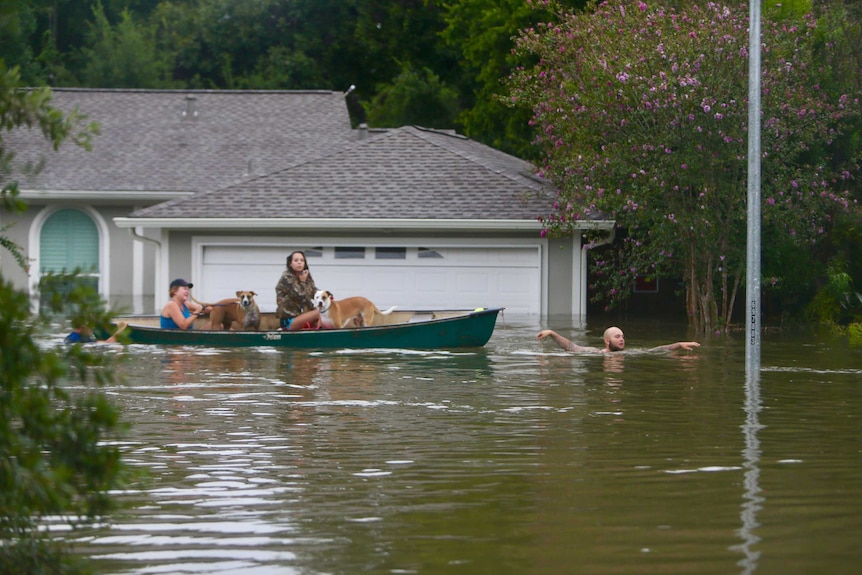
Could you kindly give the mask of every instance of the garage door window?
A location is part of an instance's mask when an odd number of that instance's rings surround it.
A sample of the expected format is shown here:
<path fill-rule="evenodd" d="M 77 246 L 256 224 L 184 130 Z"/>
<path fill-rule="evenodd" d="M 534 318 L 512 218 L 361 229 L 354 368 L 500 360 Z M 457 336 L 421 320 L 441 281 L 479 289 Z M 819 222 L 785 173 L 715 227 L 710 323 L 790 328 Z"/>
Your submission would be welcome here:
<path fill-rule="evenodd" d="M 335 247 L 335 259 L 365 259 L 365 247 Z"/>
<path fill-rule="evenodd" d="M 406 260 L 406 248 L 392 247 L 379 247 L 375 249 L 375 259 L 380 260 Z"/>
<path fill-rule="evenodd" d="M 424 258 L 435 258 L 442 259 L 443 255 L 436 250 L 427 248 L 418 248 L 417 257 L 421 259 Z"/>

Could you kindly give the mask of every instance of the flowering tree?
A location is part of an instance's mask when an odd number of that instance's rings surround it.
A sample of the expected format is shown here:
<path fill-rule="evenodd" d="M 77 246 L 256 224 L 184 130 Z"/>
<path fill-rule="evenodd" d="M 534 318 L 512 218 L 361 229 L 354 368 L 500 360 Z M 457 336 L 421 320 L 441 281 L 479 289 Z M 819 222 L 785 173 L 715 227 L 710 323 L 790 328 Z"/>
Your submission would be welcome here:
<path fill-rule="evenodd" d="M 555 8 L 556 20 L 521 32 L 516 51 L 534 64 L 520 68 L 509 77 L 511 105 L 530 105 L 545 160 L 539 171 L 561 190 L 554 212 L 544 217 L 545 234 L 572 234 L 574 221 L 600 213 L 616 220 L 620 232 L 609 257 L 594 257 L 591 264 L 599 283 L 593 287 L 596 299 L 612 304 L 630 293 L 633 280 L 640 275 L 677 274 L 685 279 L 688 320 L 699 330 L 726 329 L 745 270 L 749 27 L 747 7 L 713 4 L 676 11 L 651 4 L 609 0 L 577 15 Z M 820 89 L 813 75 L 811 40 L 816 24 L 808 17 L 795 22 L 766 20 L 762 24 L 762 235 L 765 240 L 805 246 L 825 235 L 835 211 L 848 208 L 846 187 L 852 172 L 830 169 L 831 145 L 844 122 L 860 113 L 858 99 L 831 96 Z"/>

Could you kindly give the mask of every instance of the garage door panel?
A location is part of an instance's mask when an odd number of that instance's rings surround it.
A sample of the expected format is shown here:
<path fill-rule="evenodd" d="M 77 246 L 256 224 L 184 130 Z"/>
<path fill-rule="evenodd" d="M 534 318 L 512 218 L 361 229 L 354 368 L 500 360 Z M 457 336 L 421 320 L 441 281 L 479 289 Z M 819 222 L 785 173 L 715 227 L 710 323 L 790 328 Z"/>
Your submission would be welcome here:
<path fill-rule="evenodd" d="M 427 270 L 416 271 L 414 275 L 416 281 L 415 286 L 415 291 L 419 293 L 446 293 L 447 279 L 447 275 L 446 271 L 436 270 L 433 271 Z"/>
<path fill-rule="evenodd" d="M 281 249 L 275 250 L 257 247 L 241 246 L 207 246 L 203 253 L 203 265 L 216 264 L 222 264 L 246 266 L 253 261 L 256 265 L 271 266 L 275 269 L 284 270 L 286 263 L 286 259 L 289 253 Z"/>
<path fill-rule="evenodd" d="M 403 270 L 393 271 L 388 268 L 385 269 L 373 268 L 374 281 L 376 288 L 384 291 L 395 292 L 400 292 L 412 287 L 412 282 L 408 276 Z"/>
<path fill-rule="evenodd" d="M 458 292 L 487 294 L 489 284 L 488 280 L 489 274 L 484 272 L 460 272 L 456 278 L 456 284 Z"/>
<path fill-rule="evenodd" d="M 536 249 L 532 248 L 461 248 L 448 250 L 443 258 L 436 261 L 438 265 L 476 266 L 483 267 L 493 266 L 516 267 L 535 267 L 536 263 L 535 258 Z"/>
<path fill-rule="evenodd" d="M 498 276 L 498 289 L 499 293 L 507 295 L 516 295 L 528 297 L 533 288 L 531 278 L 509 273 L 504 273 Z"/>
<path fill-rule="evenodd" d="M 406 260 L 375 259 L 371 247 L 365 252 L 372 255 L 363 259 L 335 259 L 332 247 L 325 247 L 319 257 L 309 257 L 309 265 L 317 287 L 333 292 L 337 299 L 360 295 L 370 299 L 381 308 L 395 305 L 402 309 L 504 307 L 511 313 L 538 314 L 541 307 L 541 280 L 538 249 L 534 247 L 520 248 L 494 248 L 486 247 L 433 249 L 444 257 L 420 257 L 416 248 L 408 248 Z M 251 289 L 257 292 L 257 301 L 263 311 L 273 311 L 275 307 L 275 286 L 284 270 L 286 256 L 291 250 L 275 246 L 204 246 L 202 257 L 202 280 L 194 292 L 206 296 L 207 302 L 234 296 L 237 289 Z"/>
<path fill-rule="evenodd" d="M 313 268 L 312 273 L 316 284 L 319 289 L 324 289 L 332 292 L 338 297 L 348 297 L 352 295 L 356 295 L 363 290 L 368 289 L 365 270 L 358 270 L 354 268 L 340 269 L 333 267 L 321 267 Z M 343 292 L 348 291 L 353 291 L 358 292 L 349 294 L 345 293 L 338 294 L 339 291 Z"/>
<path fill-rule="evenodd" d="M 281 275 L 281 270 L 273 267 L 268 269 L 264 266 L 256 266 L 246 263 L 242 265 L 205 265 L 201 281 L 193 282 L 197 285 L 191 290 L 194 297 L 202 301 L 213 302 L 223 299 L 236 297 L 236 290 L 251 290 L 256 292 L 256 300 L 260 306 L 262 302 L 271 301 L 271 308 L 275 310 L 275 287 Z"/>

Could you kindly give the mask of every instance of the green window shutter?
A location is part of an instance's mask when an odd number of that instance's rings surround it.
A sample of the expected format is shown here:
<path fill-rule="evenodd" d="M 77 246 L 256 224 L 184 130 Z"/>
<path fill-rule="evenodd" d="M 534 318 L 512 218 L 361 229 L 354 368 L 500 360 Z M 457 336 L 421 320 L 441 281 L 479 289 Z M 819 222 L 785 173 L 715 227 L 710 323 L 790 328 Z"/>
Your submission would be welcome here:
<path fill-rule="evenodd" d="M 66 209 L 55 212 L 47 219 L 41 230 L 40 243 L 40 273 L 70 271 L 79 268 L 86 273 L 99 274 L 99 234 L 94 222 L 87 214 L 79 210 Z"/>

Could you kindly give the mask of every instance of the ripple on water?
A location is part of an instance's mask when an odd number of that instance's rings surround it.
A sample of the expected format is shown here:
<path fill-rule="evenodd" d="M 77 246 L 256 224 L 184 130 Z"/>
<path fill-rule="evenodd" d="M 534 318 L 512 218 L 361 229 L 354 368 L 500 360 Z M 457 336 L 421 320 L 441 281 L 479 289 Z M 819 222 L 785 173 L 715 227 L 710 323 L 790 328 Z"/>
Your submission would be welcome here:
<path fill-rule="evenodd" d="M 862 511 L 859 492 L 858 423 L 862 406 L 857 390 L 859 370 L 826 361 L 822 347 L 769 346 L 758 412 L 747 411 L 738 346 L 734 341 L 709 343 L 696 354 L 638 355 L 620 358 L 570 355 L 534 339 L 538 325 L 501 322 L 488 347 L 463 353 L 386 350 L 312 351 L 130 348 L 129 385 L 110 389 L 132 423 L 131 435 L 116 444 L 134 466 L 146 472 L 119 496 L 124 510 L 107 525 L 81 534 L 81 545 L 112 573 L 141 574 L 442 573 L 457 567 L 479 573 L 567 572 L 573 564 L 586 573 L 604 575 L 628 565 L 632 573 L 678 572 L 735 573 L 744 552 L 743 527 L 776 556 L 817 560 L 827 572 L 840 572 L 847 549 L 856 549 Z M 577 339 L 597 343 L 601 331 L 564 326 Z M 753 414 L 759 421 L 743 429 Z"/>

